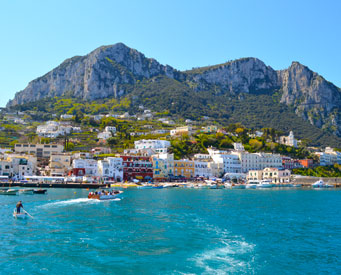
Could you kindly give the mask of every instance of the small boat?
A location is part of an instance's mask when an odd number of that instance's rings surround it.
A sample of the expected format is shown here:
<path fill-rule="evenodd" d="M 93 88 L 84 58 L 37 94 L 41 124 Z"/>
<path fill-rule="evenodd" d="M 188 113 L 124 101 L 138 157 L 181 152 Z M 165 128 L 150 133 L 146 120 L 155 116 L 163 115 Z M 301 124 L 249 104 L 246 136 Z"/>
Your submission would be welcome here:
<path fill-rule="evenodd" d="M 14 218 L 19 219 L 26 219 L 28 216 L 26 212 L 18 213 L 17 214 L 16 210 L 14 210 L 13 215 Z"/>
<path fill-rule="evenodd" d="M 162 185 L 156 185 L 158 186 L 153 186 L 154 189 L 162 189 L 165 187 Z"/>
<path fill-rule="evenodd" d="M 271 181 L 267 180 L 262 180 L 257 186 L 257 188 L 265 189 L 266 188 L 271 188 L 273 187 L 273 183 L 272 185 Z"/>
<path fill-rule="evenodd" d="M 99 192 L 90 192 L 88 195 L 88 199 L 106 200 L 110 200 L 117 199 L 119 194 L 123 193 L 123 191 L 122 191 L 114 190 L 116 191 L 107 192 L 109 191 Z"/>
<path fill-rule="evenodd" d="M 20 189 L 19 192 L 21 194 L 33 194 L 34 193 L 34 189 Z"/>
<path fill-rule="evenodd" d="M 331 188 L 335 186 L 326 183 L 322 180 L 318 180 L 320 181 L 316 181 L 313 185 L 312 183 L 312 188 Z"/>
<path fill-rule="evenodd" d="M 47 191 L 47 189 L 34 189 L 33 192 L 35 194 L 45 194 Z"/>
<path fill-rule="evenodd" d="M 14 189 L 9 189 L 5 190 L 0 190 L 0 195 L 17 195 L 18 190 Z"/>

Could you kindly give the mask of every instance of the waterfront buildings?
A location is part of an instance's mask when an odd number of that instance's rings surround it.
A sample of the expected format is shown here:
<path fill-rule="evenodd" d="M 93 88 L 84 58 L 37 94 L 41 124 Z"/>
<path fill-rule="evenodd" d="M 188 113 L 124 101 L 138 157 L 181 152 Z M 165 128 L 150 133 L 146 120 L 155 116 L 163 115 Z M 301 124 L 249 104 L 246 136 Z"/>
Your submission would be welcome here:
<path fill-rule="evenodd" d="M 248 181 L 257 180 L 264 180 L 266 179 L 271 181 L 271 182 L 276 184 L 281 183 L 286 183 L 290 182 L 291 173 L 290 170 L 286 169 L 281 169 L 269 167 L 264 168 L 266 169 L 260 170 L 250 170 L 247 175 L 247 179 Z"/>
<path fill-rule="evenodd" d="M 52 154 L 50 157 L 49 167 L 48 168 L 48 173 L 50 176 L 54 176 L 59 177 L 66 176 L 71 167 L 71 155 L 65 154 Z"/>
<path fill-rule="evenodd" d="M 180 176 L 186 178 L 193 178 L 195 175 L 195 162 L 191 160 L 185 159 L 181 159 L 183 160 L 174 160 L 174 176 Z"/>
<path fill-rule="evenodd" d="M 116 157 L 108 157 L 103 160 L 99 160 L 98 163 L 98 173 L 99 177 L 108 179 L 109 180 L 114 180 L 119 182 L 123 180 L 123 162 L 122 158 Z"/>
<path fill-rule="evenodd" d="M 127 181 L 135 179 L 149 181 L 147 180 L 152 180 L 153 176 L 153 165 L 150 159 L 150 157 L 142 156 L 129 156 L 125 155 L 123 156 L 119 156 L 122 158 L 123 162 L 123 177 L 124 181 Z"/>
<path fill-rule="evenodd" d="M 156 154 L 152 156 L 153 172 L 153 179 L 158 180 L 162 180 L 167 179 L 172 176 L 174 175 L 174 154 L 162 153 L 160 154 Z"/>

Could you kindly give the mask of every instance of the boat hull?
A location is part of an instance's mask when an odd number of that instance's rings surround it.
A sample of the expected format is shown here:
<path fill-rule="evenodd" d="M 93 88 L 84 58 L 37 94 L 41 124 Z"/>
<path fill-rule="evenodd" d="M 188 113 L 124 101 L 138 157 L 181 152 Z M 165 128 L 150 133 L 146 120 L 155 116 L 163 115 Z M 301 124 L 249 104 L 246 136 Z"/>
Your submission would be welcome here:
<path fill-rule="evenodd" d="M 19 219 L 25 219 L 29 216 L 25 213 L 18 213 L 14 212 L 13 215 L 14 218 Z"/>

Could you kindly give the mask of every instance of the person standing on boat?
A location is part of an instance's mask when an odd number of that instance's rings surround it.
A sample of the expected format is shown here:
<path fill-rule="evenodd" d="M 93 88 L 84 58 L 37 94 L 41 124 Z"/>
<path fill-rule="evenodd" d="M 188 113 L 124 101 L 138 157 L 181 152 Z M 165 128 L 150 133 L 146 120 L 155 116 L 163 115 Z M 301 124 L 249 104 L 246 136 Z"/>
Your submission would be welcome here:
<path fill-rule="evenodd" d="M 23 209 L 22 201 L 19 201 L 16 205 L 16 212 L 19 213 L 20 213 L 20 209 L 22 208 Z"/>

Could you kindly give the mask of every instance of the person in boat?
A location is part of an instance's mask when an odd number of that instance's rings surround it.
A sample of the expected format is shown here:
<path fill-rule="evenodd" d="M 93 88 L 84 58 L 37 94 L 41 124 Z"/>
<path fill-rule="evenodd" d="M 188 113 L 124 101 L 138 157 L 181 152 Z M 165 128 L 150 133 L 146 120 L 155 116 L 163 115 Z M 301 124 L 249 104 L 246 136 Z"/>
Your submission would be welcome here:
<path fill-rule="evenodd" d="M 22 208 L 23 209 L 22 201 L 19 201 L 16 205 L 16 213 L 20 213 L 20 209 Z"/>

